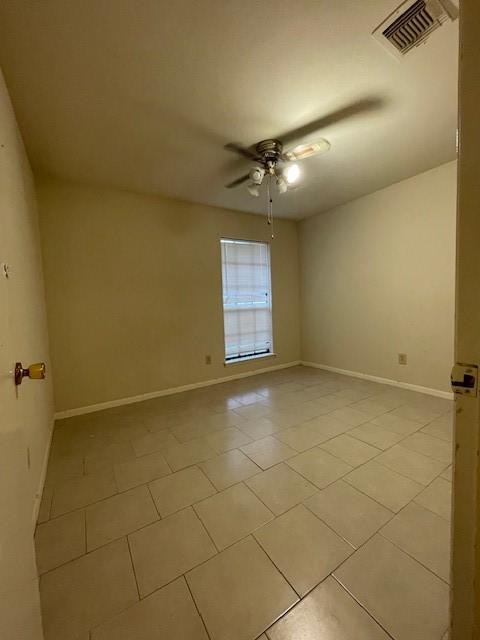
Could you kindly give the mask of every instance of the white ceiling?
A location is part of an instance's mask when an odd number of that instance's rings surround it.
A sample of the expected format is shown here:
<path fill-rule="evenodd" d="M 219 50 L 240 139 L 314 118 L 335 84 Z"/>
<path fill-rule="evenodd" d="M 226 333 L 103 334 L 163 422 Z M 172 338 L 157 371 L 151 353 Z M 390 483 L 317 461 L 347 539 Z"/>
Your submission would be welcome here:
<path fill-rule="evenodd" d="M 333 144 L 329 154 L 302 161 L 302 186 L 275 199 L 275 214 L 293 218 L 304 218 L 455 158 L 458 22 L 448 23 L 400 62 L 389 55 L 369 34 L 399 4 L 398 0 L 62 0 L 4 0 L 0 5 L 0 60 L 34 169 L 78 181 L 164 195 L 240 210 L 263 213 L 266 201 L 249 196 L 244 186 L 229 191 L 222 185 L 249 170 L 249 162 L 222 148 L 230 140 L 248 145 L 300 126 L 363 99 L 378 100 L 382 106 L 324 128 L 318 133 Z"/>

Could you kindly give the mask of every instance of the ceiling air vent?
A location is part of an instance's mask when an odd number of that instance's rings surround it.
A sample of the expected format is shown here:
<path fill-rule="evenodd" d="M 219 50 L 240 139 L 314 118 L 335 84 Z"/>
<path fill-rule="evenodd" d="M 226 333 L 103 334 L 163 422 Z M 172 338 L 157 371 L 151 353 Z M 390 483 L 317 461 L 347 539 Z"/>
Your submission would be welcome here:
<path fill-rule="evenodd" d="M 448 0 L 408 0 L 403 3 L 384 21 L 373 32 L 373 37 L 398 58 L 401 58 L 412 49 L 425 41 L 432 32 L 438 28 L 447 20 L 454 20 L 458 14 L 456 7 Z"/>

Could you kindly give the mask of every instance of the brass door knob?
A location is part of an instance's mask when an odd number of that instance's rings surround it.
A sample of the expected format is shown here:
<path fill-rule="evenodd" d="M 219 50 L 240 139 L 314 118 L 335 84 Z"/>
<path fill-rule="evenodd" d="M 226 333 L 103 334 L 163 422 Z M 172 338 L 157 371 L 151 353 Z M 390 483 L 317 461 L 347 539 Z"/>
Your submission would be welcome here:
<path fill-rule="evenodd" d="M 15 385 L 20 385 L 24 377 L 28 377 L 32 379 L 44 379 L 46 376 L 46 366 L 44 362 L 39 363 L 35 363 L 31 365 L 27 368 L 23 368 L 22 362 L 17 362 L 15 366 Z"/>

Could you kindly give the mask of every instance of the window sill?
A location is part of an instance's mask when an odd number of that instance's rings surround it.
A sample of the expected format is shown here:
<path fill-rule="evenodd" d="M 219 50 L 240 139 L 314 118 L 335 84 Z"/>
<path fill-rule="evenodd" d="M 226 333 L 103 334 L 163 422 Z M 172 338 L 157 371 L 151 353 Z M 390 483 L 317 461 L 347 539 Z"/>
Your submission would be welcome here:
<path fill-rule="evenodd" d="M 260 354 L 227 361 L 224 361 L 224 366 L 229 366 L 239 364 L 246 362 L 249 362 L 253 360 L 263 359 L 267 358 L 276 357 L 276 353 L 270 353 L 266 354 Z"/>

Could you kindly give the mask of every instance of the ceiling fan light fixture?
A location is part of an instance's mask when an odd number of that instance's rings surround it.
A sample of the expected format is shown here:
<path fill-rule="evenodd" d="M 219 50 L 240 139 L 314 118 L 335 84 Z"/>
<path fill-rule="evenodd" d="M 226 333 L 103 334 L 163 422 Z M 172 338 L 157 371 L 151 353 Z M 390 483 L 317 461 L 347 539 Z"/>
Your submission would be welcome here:
<path fill-rule="evenodd" d="M 250 171 L 249 175 L 251 180 L 254 185 L 260 185 L 262 182 L 265 175 L 265 169 L 262 167 L 253 167 Z"/>
<path fill-rule="evenodd" d="M 278 176 L 276 182 L 279 193 L 282 194 L 286 192 L 288 188 L 288 186 L 287 182 L 283 176 Z"/>
<path fill-rule="evenodd" d="M 288 160 L 302 160 L 312 156 L 324 153 L 330 149 L 330 143 L 325 139 L 320 139 L 315 142 L 304 144 L 298 145 L 284 154 Z"/>
<path fill-rule="evenodd" d="M 284 175 L 287 185 L 293 184 L 299 179 L 300 175 L 300 170 L 297 164 L 292 164 L 285 170 Z"/>
<path fill-rule="evenodd" d="M 258 197 L 260 196 L 260 191 L 259 184 L 252 182 L 247 185 L 247 189 L 251 196 Z"/>

